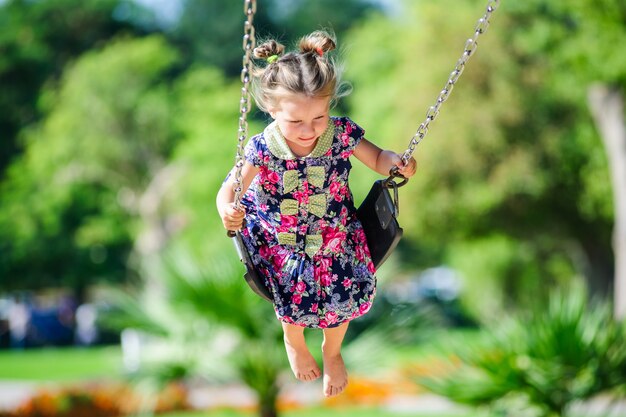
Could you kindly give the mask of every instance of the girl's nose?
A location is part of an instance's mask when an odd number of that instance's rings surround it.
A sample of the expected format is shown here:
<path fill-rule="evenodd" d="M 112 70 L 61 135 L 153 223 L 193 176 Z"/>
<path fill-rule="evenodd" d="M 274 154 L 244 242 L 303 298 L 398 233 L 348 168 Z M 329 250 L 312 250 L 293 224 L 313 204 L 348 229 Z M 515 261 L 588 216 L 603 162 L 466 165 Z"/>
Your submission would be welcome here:
<path fill-rule="evenodd" d="M 302 128 L 301 129 L 301 137 L 307 138 L 311 136 L 315 133 L 315 131 L 312 125 L 308 124 L 303 124 Z"/>

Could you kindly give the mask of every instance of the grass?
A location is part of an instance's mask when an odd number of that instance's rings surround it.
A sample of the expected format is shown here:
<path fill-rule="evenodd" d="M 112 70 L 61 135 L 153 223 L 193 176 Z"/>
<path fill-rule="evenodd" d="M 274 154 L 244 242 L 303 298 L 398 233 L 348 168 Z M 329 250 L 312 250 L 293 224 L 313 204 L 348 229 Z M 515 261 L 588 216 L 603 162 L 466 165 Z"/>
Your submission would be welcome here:
<path fill-rule="evenodd" d="M 78 348 L 74 347 L 60 348 L 39 348 L 20 351 L 0 350 L 0 379 L 59 382 L 69 382 L 93 379 L 110 379 L 118 377 L 122 374 L 122 358 L 120 346 L 106 346 L 104 347 Z M 447 330 L 432 333 L 427 342 L 419 345 L 396 347 L 394 356 L 388 361 L 391 368 L 401 367 L 421 359 L 436 356 L 441 353 L 441 348 L 452 343 L 479 338 L 479 332 L 472 330 Z"/>
<path fill-rule="evenodd" d="M 110 379 L 119 377 L 122 372 L 121 366 L 122 362 L 120 346 L 106 346 L 104 347 L 78 348 L 74 347 L 62 348 L 52 348 L 30 349 L 19 351 L 0 351 L 0 379 L 17 380 L 65 382 L 69 382 L 92 379 Z"/>

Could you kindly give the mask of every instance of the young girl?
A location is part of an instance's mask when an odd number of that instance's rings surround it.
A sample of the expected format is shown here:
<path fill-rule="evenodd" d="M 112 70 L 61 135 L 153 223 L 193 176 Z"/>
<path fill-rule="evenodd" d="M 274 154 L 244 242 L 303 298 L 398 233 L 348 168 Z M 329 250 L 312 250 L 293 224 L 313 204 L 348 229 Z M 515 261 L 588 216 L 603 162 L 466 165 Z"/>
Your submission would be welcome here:
<path fill-rule="evenodd" d="M 364 130 L 346 117 L 329 117 L 330 106 L 343 93 L 339 70 L 327 53 L 336 48 L 334 39 L 327 32 L 317 31 L 301 39 L 298 51 L 283 55 L 283 46 L 274 41 L 265 42 L 254 50 L 255 57 L 265 59 L 265 65 L 257 67 L 254 76 L 255 89 L 254 96 L 259 108 L 268 113 L 274 119 L 263 132 L 251 138 L 245 149 L 245 163 L 242 169 L 243 195 L 241 203 L 245 211 L 237 210 L 234 205 L 233 174 L 226 179 L 217 196 L 217 206 L 226 230 L 239 230 L 246 219 L 242 234 L 257 269 L 264 277 L 272 295 L 275 311 L 282 324 L 287 355 L 294 374 L 299 380 L 310 381 L 320 377 L 322 372 L 305 344 L 304 327 L 322 329 L 324 337 L 322 345 L 324 394 L 329 397 L 341 393 L 347 385 L 347 373 L 340 351 L 349 321 L 366 313 L 371 307 L 376 287 L 375 271 L 348 183 L 352 155 L 380 175 L 387 175 L 395 165 L 401 174 L 409 178 L 415 173 L 416 163 L 413 157 L 405 167 L 400 156 L 394 152 L 382 150 L 364 138 Z"/>

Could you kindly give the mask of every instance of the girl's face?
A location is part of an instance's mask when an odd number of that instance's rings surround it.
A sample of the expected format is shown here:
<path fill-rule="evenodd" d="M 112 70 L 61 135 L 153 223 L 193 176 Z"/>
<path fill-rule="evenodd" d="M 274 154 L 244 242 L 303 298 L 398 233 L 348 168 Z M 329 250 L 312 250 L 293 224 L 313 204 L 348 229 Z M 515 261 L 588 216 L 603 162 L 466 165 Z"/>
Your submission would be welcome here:
<path fill-rule="evenodd" d="M 319 137 L 323 134 L 327 127 L 329 119 L 329 113 L 330 97 L 309 97 L 298 94 L 292 94 L 281 98 L 277 102 L 275 107 L 270 110 L 270 115 L 277 123 L 289 147 L 296 156 L 305 156 L 311 153 L 315 146 Z"/>

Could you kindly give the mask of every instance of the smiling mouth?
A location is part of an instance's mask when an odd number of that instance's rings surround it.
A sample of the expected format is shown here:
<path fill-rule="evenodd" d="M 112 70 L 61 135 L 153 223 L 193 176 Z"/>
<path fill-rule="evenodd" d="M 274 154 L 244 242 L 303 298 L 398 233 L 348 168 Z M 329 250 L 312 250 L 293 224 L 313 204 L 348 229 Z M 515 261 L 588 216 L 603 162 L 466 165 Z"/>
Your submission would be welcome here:
<path fill-rule="evenodd" d="M 305 141 L 311 141 L 317 138 L 315 137 L 312 137 L 308 138 L 300 138 L 300 140 Z"/>

